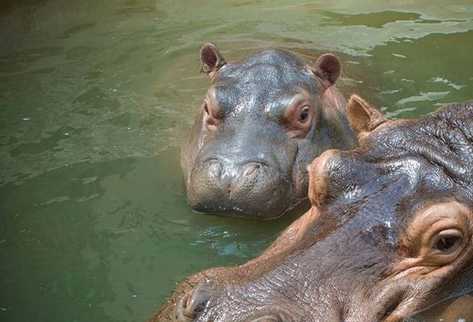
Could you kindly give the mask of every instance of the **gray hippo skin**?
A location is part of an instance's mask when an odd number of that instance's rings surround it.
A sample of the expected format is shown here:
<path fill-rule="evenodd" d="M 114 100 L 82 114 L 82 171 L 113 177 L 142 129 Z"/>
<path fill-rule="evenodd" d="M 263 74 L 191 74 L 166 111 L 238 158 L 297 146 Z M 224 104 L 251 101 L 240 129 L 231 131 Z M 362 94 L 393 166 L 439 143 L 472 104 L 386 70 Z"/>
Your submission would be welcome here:
<path fill-rule="evenodd" d="M 329 148 L 349 149 L 357 142 L 346 118 L 346 101 L 333 85 L 340 74 L 340 63 L 334 55 L 329 54 L 321 55 L 315 64 L 309 64 L 293 54 L 282 50 L 268 50 L 258 53 L 239 63 L 227 63 L 214 44 L 205 44 L 200 51 L 202 71 L 208 74 L 211 85 L 203 102 L 188 140 L 182 149 L 181 160 L 189 204 L 195 211 L 266 219 L 278 217 L 300 205 L 308 207 L 307 196 L 308 177 L 306 167 L 318 155 Z"/>
<path fill-rule="evenodd" d="M 388 121 L 375 109 L 355 95 L 348 104 L 348 117 L 360 140 L 360 147 L 346 152 L 335 150 L 326 151 L 309 166 L 309 198 L 313 207 L 298 219 L 259 257 L 241 266 L 226 268 L 213 268 L 190 277 L 179 285 L 174 295 L 152 321 L 239 322 L 286 322 L 345 321 L 355 322 L 416 320 L 421 321 L 473 321 L 473 174 L 473 103 L 451 105 L 423 119 Z"/>

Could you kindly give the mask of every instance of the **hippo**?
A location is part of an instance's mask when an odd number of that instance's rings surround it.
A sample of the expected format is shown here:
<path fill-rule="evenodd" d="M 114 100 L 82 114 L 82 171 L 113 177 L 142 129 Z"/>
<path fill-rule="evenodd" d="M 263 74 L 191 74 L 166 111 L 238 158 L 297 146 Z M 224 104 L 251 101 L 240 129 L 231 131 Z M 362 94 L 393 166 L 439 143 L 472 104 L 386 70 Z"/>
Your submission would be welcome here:
<path fill-rule="evenodd" d="M 197 212 L 263 219 L 279 217 L 296 208 L 308 208 L 307 190 L 308 182 L 306 167 L 320 153 L 330 148 L 348 149 L 356 144 L 356 137 L 346 118 L 346 101 L 334 85 L 341 72 L 341 66 L 337 57 L 332 54 L 321 55 L 315 63 L 310 63 L 287 51 L 271 49 L 257 53 L 240 63 L 227 63 L 215 45 L 207 42 L 200 50 L 201 69 L 210 79 L 211 84 L 204 99 L 188 139 L 182 148 L 181 161 L 189 205 Z"/>
<path fill-rule="evenodd" d="M 151 321 L 204 322 L 296 322 L 343 321 L 355 322 L 386 321 L 473 321 L 473 102 L 449 105 L 430 115 L 420 119 L 387 120 L 380 112 L 358 96 L 352 96 L 348 102 L 347 111 L 348 118 L 359 139 L 359 147 L 348 151 L 332 150 L 325 151 L 308 166 L 310 209 L 289 226 L 261 256 L 240 266 L 210 269 L 190 277 L 180 284 L 171 299 Z"/>

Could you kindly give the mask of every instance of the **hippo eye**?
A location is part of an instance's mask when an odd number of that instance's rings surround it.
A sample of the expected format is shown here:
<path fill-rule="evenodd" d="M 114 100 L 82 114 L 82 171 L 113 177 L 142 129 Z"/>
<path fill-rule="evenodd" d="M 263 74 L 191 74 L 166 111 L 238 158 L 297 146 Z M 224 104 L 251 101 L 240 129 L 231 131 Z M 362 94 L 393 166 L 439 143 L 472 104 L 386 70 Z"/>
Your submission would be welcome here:
<path fill-rule="evenodd" d="M 313 110 L 309 104 L 295 104 L 286 109 L 283 121 L 288 130 L 289 137 L 294 138 L 301 138 L 305 137 L 311 128 L 311 122 L 313 114 Z"/>
<path fill-rule="evenodd" d="M 432 243 L 432 249 L 445 254 L 454 252 L 462 245 L 463 237 L 462 233 L 458 230 L 454 229 L 448 229 L 441 232 L 434 237 Z"/>
<path fill-rule="evenodd" d="M 300 111 L 298 117 L 298 121 L 301 123 L 306 123 L 309 118 L 309 112 L 310 114 L 309 108 L 308 106 L 304 106 Z"/>
<path fill-rule="evenodd" d="M 210 110 L 210 108 L 207 102 L 204 102 L 203 106 L 204 114 L 205 112 L 204 118 L 206 125 L 209 130 L 215 130 L 217 127 L 219 120 L 214 116 L 214 112 Z"/>

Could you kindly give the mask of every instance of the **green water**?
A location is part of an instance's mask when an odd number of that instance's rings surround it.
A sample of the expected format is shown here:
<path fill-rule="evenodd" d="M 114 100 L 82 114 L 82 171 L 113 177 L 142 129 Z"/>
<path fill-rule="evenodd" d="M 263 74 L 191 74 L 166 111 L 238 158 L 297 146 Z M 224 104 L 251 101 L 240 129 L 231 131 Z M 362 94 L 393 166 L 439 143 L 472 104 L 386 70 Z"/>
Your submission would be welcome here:
<path fill-rule="evenodd" d="M 23 321 L 68 322 L 144 321 L 158 307 L 180 279 L 189 274 L 210 266 L 241 263 L 258 254 L 291 220 L 286 218 L 269 224 L 193 214 L 186 205 L 179 163 L 179 147 L 208 86 L 208 80 L 199 74 L 198 48 L 205 41 L 216 42 L 228 60 L 236 60 L 260 49 L 270 47 L 288 48 L 309 56 L 328 51 L 337 53 L 344 62 L 344 73 L 339 85 L 346 94 L 356 91 L 384 109 L 392 117 L 409 117 L 428 113 L 443 103 L 473 99 L 473 1 L 387 1 L 305 1 L 131 1 L 3 0 L 0 5 L 0 321 L 10 322 Z"/>

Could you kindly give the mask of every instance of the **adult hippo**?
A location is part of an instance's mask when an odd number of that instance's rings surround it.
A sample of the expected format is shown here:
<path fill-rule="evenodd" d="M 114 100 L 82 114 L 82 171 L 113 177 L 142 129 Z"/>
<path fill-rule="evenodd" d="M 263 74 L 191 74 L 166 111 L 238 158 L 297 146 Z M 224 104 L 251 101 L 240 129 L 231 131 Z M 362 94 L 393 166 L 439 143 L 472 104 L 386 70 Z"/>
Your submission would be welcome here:
<path fill-rule="evenodd" d="M 324 153 L 309 166 L 310 181 L 309 194 L 312 206 L 308 212 L 293 223 L 263 255 L 239 267 L 211 269 L 193 276 L 180 284 L 174 296 L 153 321 L 240 322 L 278 322 L 348 321 L 355 322 L 386 321 L 400 321 L 413 317 L 422 321 L 473 321 L 473 297 L 467 295 L 473 291 L 473 103 L 451 105 L 428 117 L 418 120 L 387 121 L 379 112 L 357 97 L 352 97 L 348 105 L 348 114 L 354 129 L 360 134 L 360 148 L 346 152 L 331 150 Z"/>
<path fill-rule="evenodd" d="M 214 44 L 205 44 L 200 51 L 202 70 L 210 77 L 211 85 L 203 102 L 187 143 L 183 147 L 181 160 L 187 192 L 188 201 L 192 208 L 197 211 L 268 219 L 281 216 L 306 201 L 307 208 L 307 190 L 308 180 L 306 167 L 315 157 L 328 148 L 350 148 L 357 142 L 346 118 L 346 101 L 333 85 L 339 76 L 341 67 L 338 59 L 330 53 L 319 57 L 315 64 L 309 64 L 293 54 L 282 50 L 267 50 L 256 54 L 241 63 L 227 63 Z"/>

